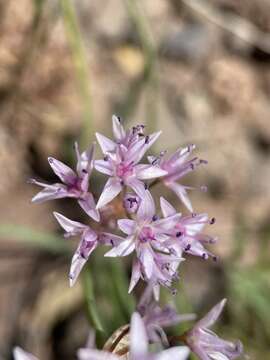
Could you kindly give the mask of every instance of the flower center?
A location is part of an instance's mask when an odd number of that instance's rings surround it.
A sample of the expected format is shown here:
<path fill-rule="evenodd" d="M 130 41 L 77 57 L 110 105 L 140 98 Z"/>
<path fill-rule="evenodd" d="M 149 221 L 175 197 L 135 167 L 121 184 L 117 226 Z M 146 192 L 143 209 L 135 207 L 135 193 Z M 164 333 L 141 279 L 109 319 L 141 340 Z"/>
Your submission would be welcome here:
<path fill-rule="evenodd" d="M 153 232 L 151 228 L 149 227 L 143 227 L 139 235 L 139 240 L 144 243 L 148 241 L 155 240 L 155 237 Z"/>
<path fill-rule="evenodd" d="M 116 171 L 116 175 L 121 178 L 125 178 L 133 175 L 134 173 L 134 166 L 133 162 L 132 162 L 128 164 L 121 162 L 117 167 Z"/>

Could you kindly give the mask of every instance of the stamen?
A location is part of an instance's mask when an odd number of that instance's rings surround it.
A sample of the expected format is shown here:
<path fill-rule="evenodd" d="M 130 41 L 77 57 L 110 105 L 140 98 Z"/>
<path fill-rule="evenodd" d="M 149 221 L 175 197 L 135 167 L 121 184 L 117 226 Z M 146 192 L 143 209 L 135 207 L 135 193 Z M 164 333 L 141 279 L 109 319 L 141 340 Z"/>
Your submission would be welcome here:
<path fill-rule="evenodd" d="M 214 216 L 211 220 L 210 218 L 209 224 L 212 225 L 216 222 L 216 220 Z"/>
<path fill-rule="evenodd" d="M 207 192 L 208 191 L 208 187 L 206 185 L 202 185 L 200 188 L 202 192 Z"/>
<path fill-rule="evenodd" d="M 183 233 L 179 231 L 179 232 L 176 233 L 176 237 L 179 237 L 183 235 Z"/>
<path fill-rule="evenodd" d="M 149 142 L 149 138 L 148 134 L 145 138 L 145 144 L 148 144 Z"/>
<path fill-rule="evenodd" d="M 189 244 L 185 247 L 184 251 L 189 251 L 191 248 L 191 244 Z"/>
<path fill-rule="evenodd" d="M 175 288 L 171 290 L 171 292 L 172 296 L 176 296 L 178 291 L 177 292 L 177 288 L 176 290 Z"/>

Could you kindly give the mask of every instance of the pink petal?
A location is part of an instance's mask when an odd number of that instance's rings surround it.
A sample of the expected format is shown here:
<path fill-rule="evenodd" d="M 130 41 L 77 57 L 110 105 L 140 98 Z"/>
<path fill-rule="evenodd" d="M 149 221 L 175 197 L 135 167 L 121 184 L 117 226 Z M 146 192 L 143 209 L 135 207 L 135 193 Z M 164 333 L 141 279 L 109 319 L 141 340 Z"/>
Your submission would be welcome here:
<path fill-rule="evenodd" d="M 196 327 L 205 328 L 211 327 L 216 321 L 219 317 L 227 301 L 227 299 L 224 299 L 221 301 L 212 308 L 196 325 Z"/>
<path fill-rule="evenodd" d="M 153 253 L 148 246 L 144 245 L 145 246 L 141 246 L 139 258 L 141 263 L 143 266 L 145 274 L 148 280 L 150 280 L 152 276 L 154 267 L 154 260 Z"/>
<path fill-rule="evenodd" d="M 56 184 L 53 186 L 49 186 L 44 189 L 38 193 L 33 197 L 31 201 L 34 203 L 40 203 L 51 200 L 59 199 L 67 197 L 73 197 L 67 190 L 65 185 L 60 184 Z"/>
<path fill-rule="evenodd" d="M 157 354 L 155 360 L 170 360 L 174 359 L 181 360 L 185 360 L 188 358 L 189 352 L 190 352 L 188 347 L 184 346 L 180 346 L 178 347 L 174 347 L 163 351 L 159 354 Z"/>
<path fill-rule="evenodd" d="M 143 197 L 137 212 L 137 218 L 141 221 L 151 221 L 153 217 L 155 214 L 155 206 L 154 201 L 152 197 L 150 192 L 147 190 L 145 190 L 145 196 Z"/>
<path fill-rule="evenodd" d="M 121 123 L 120 118 L 116 117 L 118 116 L 113 115 L 112 118 L 113 131 L 114 137 L 117 141 L 123 141 L 126 135 L 126 133 Z"/>
<path fill-rule="evenodd" d="M 211 360 L 230 360 L 230 358 L 219 352 L 215 352 L 217 351 L 213 352 L 208 352 L 209 357 L 210 355 Z"/>
<path fill-rule="evenodd" d="M 39 360 L 36 357 L 20 348 L 21 347 L 15 347 L 13 350 L 14 359 L 17 360 Z"/>
<path fill-rule="evenodd" d="M 114 247 L 103 256 L 107 257 L 110 257 L 127 256 L 133 252 L 135 248 L 135 243 L 133 237 L 129 238 L 128 238 L 122 242 L 118 245 Z"/>
<path fill-rule="evenodd" d="M 116 143 L 111 140 L 103 135 L 99 133 L 96 133 L 96 137 L 98 141 L 103 153 L 105 154 L 105 153 L 114 151 L 116 147 Z"/>
<path fill-rule="evenodd" d="M 73 170 L 62 162 L 54 158 L 50 157 L 49 156 L 48 161 L 52 169 L 56 175 L 60 178 L 62 182 L 68 185 L 73 185 L 76 180 L 77 180 L 77 176 Z"/>
<path fill-rule="evenodd" d="M 86 348 L 88 349 L 79 349 L 78 354 L 77 352 L 78 358 L 80 360 L 119 360 L 119 356 L 113 354 L 105 351 L 93 349 Z"/>
<path fill-rule="evenodd" d="M 185 187 L 177 183 L 174 182 L 167 185 L 167 186 L 176 193 L 176 194 L 184 204 L 190 212 L 193 212 L 193 208 L 192 207 L 191 202 L 188 197 Z"/>
<path fill-rule="evenodd" d="M 153 287 L 153 294 L 155 301 L 157 301 L 158 303 L 160 296 L 160 286 L 159 284 L 155 284 Z"/>
<path fill-rule="evenodd" d="M 78 202 L 82 209 L 93 219 L 98 222 L 100 221 L 100 215 L 97 209 L 96 210 L 96 205 L 92 194 L 91 193 L 87 193 L 84 197 L 78 200 Z"/>
<path fill-rule="evenodd" d="M 173 230 L 173 229 L 178 222 L 179 222 L 181 218 L 181 214 L 175 214 L 173 215 L 168 217 L 160 220 L 155 221 L 155 227 L 165 230 Z"/>
<path fill-rule="evenodd" d="M 146 331 L 145 326 L 142 319 L 139 314 L 140 313 L 134 312 L 131 319 L 130 338 L 130 350 L 131 358 L 138 358 L 147 354 L 148 343 Z"/>
<path fill-rule="evenodd" d="M 86 229 L 87 229 L 87 226 L 79 222 L 73 221 L 69 219 L 61 214 L 56 212 L 53 212 L 54 215 L 56 219 L 62 228 L 68 233 L 80 233 Z"/>
<path fill-rule="evenodd" d="M 167 175 L 169 173 L 157 166 L 154 166 L 145 164 L 135 165 L 136 176 L 139 180 L 143 180 L 150 179 Z"/>
<path fill-rule="evenodd" d="M 79 175 L 82 176 L 83 174 L 83 170 L 86 171 L 89 176 L 91 172 L 93 167 L 93 160 L 94 156 L 95 144 L 91 145 L 87 150 L 80 154 L 78 144 L 79 143 L 75 142 L 74 147 L 76 153 L 77 159 L 77 168 L 76 168 Z"/>
<path fill-rule="evenodd" d="M 95 169 L 101 173 L 111 176 L 113 175 L 113 169 L 110 162 L 108 161 L 100 160 L 96 160 L 94 163 Z"/>
<path fill-rule="evenodd" d="M 127 184 L 130 188 L 132 188 L 137 195 L 141 198 L 143 198 L 145 195 L 145 187 L 143 182 L 135 178 L 130 178 L 132 179 L 128 179 Z"/>
<path fill-rule="evenodd" d="M 72 258 L 71 265 L 69 275 L 69 281 L 70 287 L 73 287 L 76 282 L 81 271 L 87 260 L 87 259 L 82 257 L 81 255 L 76 252 L 75 253 Z"/>
<path fill-rule="evenodd" d="M 105 185 L 97 204 L 96 209 L 98 209 L 102 207 L 108 203 L 112 200 L 120 193 L 122 189 L 122 185 L 120 184 L 120 180 L 115 178 L 110 178 Z"/>
<path fill-rule="evenodd" d="M 109 233 L 103 232 L 99 234 L 99 236 L 98 240 L 100 244 L 107 245 L 111 245 L 116 246 L 118 245 L 125 240 L 125 238 Z"/>
<path fill-rule="evenodd" d="M 126 233 L 128 235 L 132 234 L 135 230 L 136 222 L 132 220 L 128 219 L 119 219 L 117 222 L 118 226 L 122 232 Z"/>
<path fill-rule="evenodd" d="M 128 293 L 131 293 L 134 288 L 138 282 L 141 276 L 140 265 L 139 261 L 137 259 L 133 261 L 132 271 L 130 283 Z"/>
<path fill-rule="evenodd" d="M 162 212 L 162 213 L 165 218 L 172 215 L 176 214 L 176 210 L 175 209 L 167 200 L 162 197 L 160 197 L 160 205 Z"/>

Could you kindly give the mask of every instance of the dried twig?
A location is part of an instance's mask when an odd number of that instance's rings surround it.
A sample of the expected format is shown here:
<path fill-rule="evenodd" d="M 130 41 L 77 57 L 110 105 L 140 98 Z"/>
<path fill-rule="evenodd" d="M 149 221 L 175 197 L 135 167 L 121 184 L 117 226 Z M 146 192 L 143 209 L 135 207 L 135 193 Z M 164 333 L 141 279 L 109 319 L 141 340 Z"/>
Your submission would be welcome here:
<path fill-rule="evenodd" d="M 184 5 L 200 16 L 204 18 L 208 21 L 218 26 L 224 30 L 232 34 L 248 44 L 258 48 L 263 51 L 270 54 L 270 35 L 261 31 L 254 25 L 247 20 L 239 16 L 230 14 L 224 14 L 216 8 L 209 4 L 208 0 L 181 0 Z"/>

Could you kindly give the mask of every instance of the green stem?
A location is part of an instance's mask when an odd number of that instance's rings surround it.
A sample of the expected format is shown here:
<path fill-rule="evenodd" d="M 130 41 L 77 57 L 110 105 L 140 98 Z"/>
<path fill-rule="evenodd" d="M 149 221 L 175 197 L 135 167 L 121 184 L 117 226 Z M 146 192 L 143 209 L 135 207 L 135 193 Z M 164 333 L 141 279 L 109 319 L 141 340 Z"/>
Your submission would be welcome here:
<path fill-rule="evenodd" d="M 73 58 L 73 60 L 77 76 L 79 89 L 84 109 L 83 118 L 83 129 L 81 137 L 82 137 L 81 141 L 83 146 L 86 147 L 90 140 L 93 135 L 93 131 L 92 127 L 93 117 L 91 102 L 91 94 L 89 85 L 90 81 L 87 61 L 86 58 L 85 50 L 76 14 L 75 9 L 71 0 L 60 0 L 61 7 L 62 9 L 63 19 Z"/>
<path fill-rule="evenodd" d="M 62 254 L 69 254 L 70 250 L 68 245 L 62 238 L 52 234 L 46 233 L 29 228 L 24 226 L 9 224 L 0 224 L 0 238 L 13 238 L 18 241 L 22 242 L 33 247 L 40 248 L 43 250 L 49 251 L 53 253 Z"/>
<path fill-rule="evenodd" d="M 86 302 L 87 312 L 88 317 L 91 325 L 95 329 L 96 333 L 97 343 L 101 344 L 104 340 L 104 327 L 103 327 L 101 319 L 99 315 L 95 298 L 94 291 L 93 281 L 91 273 L 89 269 L 86 264 L 86 266 L 82 275 L 84 293 Z"/>

